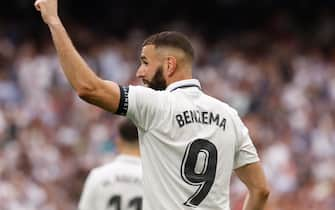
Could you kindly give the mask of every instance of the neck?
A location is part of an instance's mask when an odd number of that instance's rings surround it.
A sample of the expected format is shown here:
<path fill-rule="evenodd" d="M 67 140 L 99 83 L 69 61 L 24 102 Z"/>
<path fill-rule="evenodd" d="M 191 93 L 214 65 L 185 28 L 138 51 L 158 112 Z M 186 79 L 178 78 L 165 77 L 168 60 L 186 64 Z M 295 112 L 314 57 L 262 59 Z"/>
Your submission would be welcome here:
<path fill-rule="evenodd" d="M 192 78 L 192 73 L 191 69 L 184 69 L 181 71 L 182 70 L 177 70 L 172 77 L 171 77 L 166 80 L 167 84 L 167 86 L 175 82 L 183 80 L 192 79 L 193 77 Z"/>
<path fill-rule="evenodd" d="M 123 154 L 133 156 L 139 157 L 140 156 L 140 152 L 137 146 L 136 147 L 132 145 L 124 145 L 126 146 L 121 146 L 123 147 L 119 148 L 120 154 Z"/>

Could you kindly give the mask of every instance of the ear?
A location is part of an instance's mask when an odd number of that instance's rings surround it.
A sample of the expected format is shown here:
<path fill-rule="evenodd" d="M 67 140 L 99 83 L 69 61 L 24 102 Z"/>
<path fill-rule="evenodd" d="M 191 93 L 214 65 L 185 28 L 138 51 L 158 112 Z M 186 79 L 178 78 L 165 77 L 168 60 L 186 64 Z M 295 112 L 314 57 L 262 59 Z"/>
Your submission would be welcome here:
<path fill-rule="evenodd" d="M 168 56 L 167 59 L 167 76 L 170 76 L 174 74 L 177 68 L 177 59 L 173 56 Z"/>

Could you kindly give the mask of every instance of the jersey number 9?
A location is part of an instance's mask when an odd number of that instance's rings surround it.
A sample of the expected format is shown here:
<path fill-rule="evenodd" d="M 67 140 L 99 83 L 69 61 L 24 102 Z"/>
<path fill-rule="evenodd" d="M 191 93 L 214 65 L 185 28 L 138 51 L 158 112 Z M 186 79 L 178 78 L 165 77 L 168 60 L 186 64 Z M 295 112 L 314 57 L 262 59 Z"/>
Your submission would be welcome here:
<path fill-rule="evenodd" d="M 198 139 L 191 142 L 187 147 L 183 159 L 181 167 L 181 175 L 184 181 L 189 184 L 195 186 L 199 186 L 195 193 L 184 202 L 184 205 L 193 207 L 197 207 L 207 196 L 214 182 L 216 173 L 217 161 L 217 150 L 214 144 L 207 140 L 202 139 Z"/>

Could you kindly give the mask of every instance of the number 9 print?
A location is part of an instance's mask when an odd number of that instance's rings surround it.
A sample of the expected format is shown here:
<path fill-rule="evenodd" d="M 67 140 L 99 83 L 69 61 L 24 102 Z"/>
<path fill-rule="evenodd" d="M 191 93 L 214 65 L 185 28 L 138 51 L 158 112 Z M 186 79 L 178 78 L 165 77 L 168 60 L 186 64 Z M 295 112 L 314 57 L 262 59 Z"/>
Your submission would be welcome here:
<path fill-rule="evenodd" d="M 214 144 L 207 140 L 202 139 L 198 139 L 191 142 L 187 147 L 183 159 L 181 167 L 181 175 L 183 180 L 187 183 L 194 186 L 199 186 L 195 193 L 184 202 L 184 205 L 193 207 L 197 207 L 206 197 L 210 191 L 215 179 L 217 163 L 217 150 Z"/>

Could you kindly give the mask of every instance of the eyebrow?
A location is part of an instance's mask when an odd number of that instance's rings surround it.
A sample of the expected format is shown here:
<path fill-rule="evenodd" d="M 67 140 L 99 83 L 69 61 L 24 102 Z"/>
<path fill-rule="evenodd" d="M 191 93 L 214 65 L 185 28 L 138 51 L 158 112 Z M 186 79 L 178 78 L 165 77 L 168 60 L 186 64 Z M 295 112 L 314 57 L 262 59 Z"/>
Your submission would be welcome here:
<path fill-rule="evenodd" d="M 143 61 L 148 59 L 146 57 L 142 55 L 142 56 L 139 58 Z"/>

